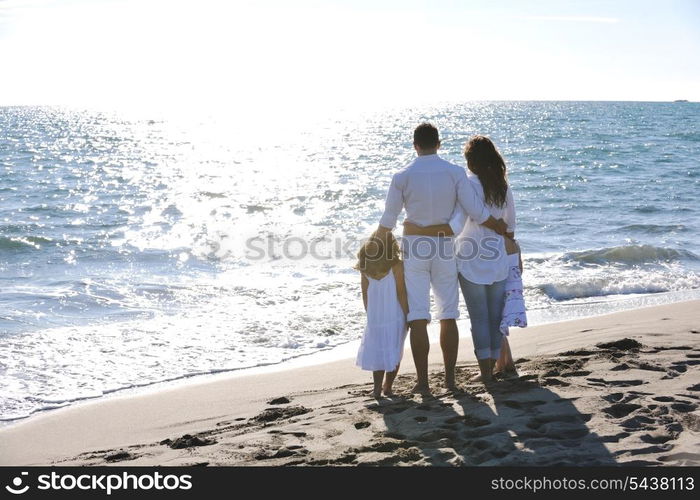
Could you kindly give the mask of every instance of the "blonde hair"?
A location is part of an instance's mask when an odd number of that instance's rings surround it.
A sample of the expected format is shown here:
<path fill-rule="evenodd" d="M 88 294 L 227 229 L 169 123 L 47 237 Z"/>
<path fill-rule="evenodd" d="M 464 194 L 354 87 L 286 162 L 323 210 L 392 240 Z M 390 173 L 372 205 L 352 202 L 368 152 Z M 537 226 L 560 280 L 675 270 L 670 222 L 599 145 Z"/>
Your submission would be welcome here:
<path fill-rule="evenodd" d="M 358 260 L 354 268 L 368 276 L 373 278 L 378 279 L 386 275 L 393 266 L 401 261 L 400 256 L 400 249 L 397 241 L 391 232 L 387 232 L 385 238 L 378 237 L 376 230 L 364 243 L 358 252 L 357 256 Z"/>

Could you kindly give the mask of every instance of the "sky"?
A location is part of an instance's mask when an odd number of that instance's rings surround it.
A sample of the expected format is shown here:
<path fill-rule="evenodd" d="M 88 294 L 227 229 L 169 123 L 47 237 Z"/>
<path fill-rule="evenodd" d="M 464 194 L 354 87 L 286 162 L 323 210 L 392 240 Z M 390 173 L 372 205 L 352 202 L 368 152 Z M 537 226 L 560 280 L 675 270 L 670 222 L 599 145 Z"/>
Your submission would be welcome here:
<path fill-rule="evenodd" d="M 0 0 L 0 105 L 29 104 L 55 104 L 116 107 L 194 107 L 236 109 L 323 110 L 333 106 L 364 107 L 478 100 L 700 100 L 700 1 L 696 0 L 593 0 L 393 1 L 371 0 L 340 1 L 88 0 Z"/>

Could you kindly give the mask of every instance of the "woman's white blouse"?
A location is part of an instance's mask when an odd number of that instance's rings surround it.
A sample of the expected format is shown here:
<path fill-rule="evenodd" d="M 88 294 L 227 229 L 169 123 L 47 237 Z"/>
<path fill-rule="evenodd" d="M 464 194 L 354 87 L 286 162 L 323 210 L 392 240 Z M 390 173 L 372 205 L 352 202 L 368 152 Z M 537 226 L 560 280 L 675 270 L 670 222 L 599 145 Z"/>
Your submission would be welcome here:
<path fill-rule="evenodd" d="M 508 256 L 506 252 L 504 238 L 493 231 L 481 225 L 465 214 L 458 204 L 449 223 L 455 235 L 458 235 L 455 241 L 458 271 L 468 280 L 477 284 L 489 284 L 506 279 L 509 270 L 508 261 Z M 497 218 L 503 218 L 508 226 L 508 232 L 515 232 L 515 210 L 512 192 L 509 186 L 506 195 L 506 201 L 503 207 L 498 207 L 490 204 L 486 205 L 493 217 Z M 483 187 L 477 176 L 468 171 L 468 180 L 473 183 L 475 191 L 483 202 L 485 199 Z"/>

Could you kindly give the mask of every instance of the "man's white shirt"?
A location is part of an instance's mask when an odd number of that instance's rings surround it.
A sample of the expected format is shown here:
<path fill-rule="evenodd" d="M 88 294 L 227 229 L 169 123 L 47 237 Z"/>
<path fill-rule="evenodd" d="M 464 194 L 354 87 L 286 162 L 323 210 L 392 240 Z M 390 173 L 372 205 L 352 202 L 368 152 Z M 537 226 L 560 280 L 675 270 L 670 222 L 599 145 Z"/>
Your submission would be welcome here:
<path fill-rule="evenodd" d="M 385 211 L 379 222 L 381 226 L 391 229 L 395 227 L 401 211 L 405 208 L 407 219 L 420 226 L 425 226 L 449 223 L 456 206 L 459 205 L 466 214 L 479 224 L 487 220 L 491 214 L 477 194 L 472 183 L 468 179 L 465 169 L 440 158 L 437 154 L 419 156 L 412 162 L 393 176 L 386 199 Z"/>
<path fill-rule="evenodd" d="M 385 211 L 380 221 L 381 226 L 393 229 L 401 212 L 405 207 L 407 219 L 420 226 L 447 224 L 455 211 L 464 212 L 475 221 L 484 222 L 490 216 L 490 212 L 478 195 L 472 183 L 468 180 L 465 169 L 440 158 L 437 154 L 416 157 L 413 162 L 393 176 L 386 200 Z M 437 320 L 459 318 L 457 267 L 454 256 L 453 239 L 431 238 L 438 246 L 428 245 L 426 255 L 421 255 L 420 246 L 412 244 L 425 237 L 408 236 L 403 239 L 404 272 L 409 306 L 408 321 L 424 319 L 430 321 L 430 289 L 434 292 Z M 408 247 L 414 247 L 407 253 Z"/>

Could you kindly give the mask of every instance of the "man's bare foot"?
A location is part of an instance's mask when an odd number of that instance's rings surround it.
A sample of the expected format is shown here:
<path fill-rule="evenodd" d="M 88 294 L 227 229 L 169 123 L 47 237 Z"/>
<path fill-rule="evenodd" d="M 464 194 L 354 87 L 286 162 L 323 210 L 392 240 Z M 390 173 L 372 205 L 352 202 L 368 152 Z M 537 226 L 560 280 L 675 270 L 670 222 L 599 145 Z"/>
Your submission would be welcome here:
<path fill-rule="evenodd" d="M 449 377 L 451 378 L 446 378 L 444 385 L 444 386 L 448 391 L 457 392 L 458 388 L 456 383 L 453 377 Z"/>
<path fill-rule="evenodd" d="M 416 384 L 411 390 L 412 394 L 413 393 L 424 395 L 429 395 L 430 393 L 430 389 L 428 385 L 422 384 Z"/>

